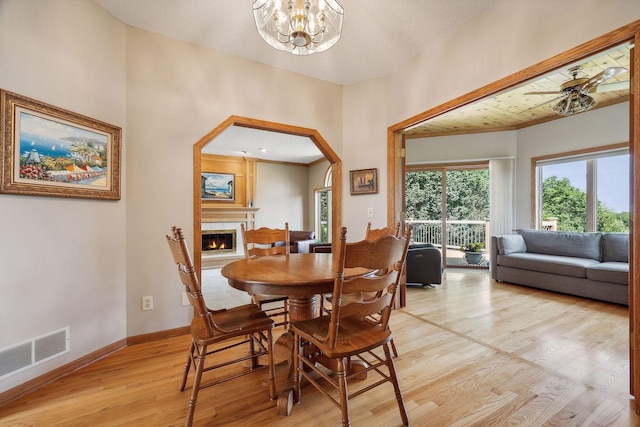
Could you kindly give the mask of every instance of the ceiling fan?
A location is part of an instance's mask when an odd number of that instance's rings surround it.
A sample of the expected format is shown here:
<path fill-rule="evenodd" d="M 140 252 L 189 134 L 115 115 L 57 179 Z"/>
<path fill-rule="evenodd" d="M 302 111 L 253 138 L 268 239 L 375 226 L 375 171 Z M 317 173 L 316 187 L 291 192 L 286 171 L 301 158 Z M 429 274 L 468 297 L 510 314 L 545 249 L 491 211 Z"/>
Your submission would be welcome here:
<path fill-rule="evenodd" d="M 536 107 L 561 99 L 551 109 L 558 114 L 567 116 L 589 110 L 598 103 L 589 93 L 600 92 L 629 89 L 629 81 L 615 82 L 607 84 L 603 83 L 619 75 L 628 71 L 625 67 L 610 67 L 590 78 L 586 77 L 581 79 L 577 77 L 582 69 L 582 66 L 573 66 L 566 71 L 574 78 L 564 83 L 563 83 L 558 91 L 527 92 L 523 95 L 561 95 Z"/>

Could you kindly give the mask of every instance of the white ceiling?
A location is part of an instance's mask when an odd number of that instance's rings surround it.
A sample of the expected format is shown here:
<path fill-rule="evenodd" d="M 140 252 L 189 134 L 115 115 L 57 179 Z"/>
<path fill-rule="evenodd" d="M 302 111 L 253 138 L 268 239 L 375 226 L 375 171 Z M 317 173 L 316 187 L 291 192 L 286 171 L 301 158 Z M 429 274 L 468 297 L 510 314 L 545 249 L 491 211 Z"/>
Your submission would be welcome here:
<path fill-rule="evenodd" d="M 239 157 L 238 156 L 276 161 L 308 164 L 325 157 L 309 138 L 275 132 L 230 125 L 211 142 L 202 148 L 202 153 Z"/>
<path fill-rule="evenodd" d="M 338 0 L 344 9 L 343 34 L 335 46 L 322 53 L 303 56 L 298 56 L 271 48 L 258 34 L 253 19 L 252 0 L 93 0 L 98 4 L 125 23 L 129 25 L 276 67 L 296 72 L 319 79 L 345 85 L 387 75 L 422 51 L 424 47 L 423 40 L 434 39 L 450 32 L 491 5 L 496 0 Z"/>

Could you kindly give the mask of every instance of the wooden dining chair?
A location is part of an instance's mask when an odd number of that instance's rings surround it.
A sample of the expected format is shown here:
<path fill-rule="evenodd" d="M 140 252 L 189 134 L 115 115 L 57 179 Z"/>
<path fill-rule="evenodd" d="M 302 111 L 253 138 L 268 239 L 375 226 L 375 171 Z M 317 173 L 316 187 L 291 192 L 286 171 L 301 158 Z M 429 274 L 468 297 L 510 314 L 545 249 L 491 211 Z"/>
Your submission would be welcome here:
<path fill-rule="evenodd" d="M 285 229 L 275 229 L 263 227 L 253 230 L 247 230 L 243 224 L 241 224 L 241 230 L 243 239 L 244 253 L 245 258 L 290 254 L 290 244 L 288 223 L 285 223 Z M 288 297 L 284 296 L 280 296 L 256 294 L 251 294 L 252 301 L 270 317 L 275 318 L 282 316 L 283 320 L 275 323 L 276 326 L 282 326 L 287 330 L 289 323 Z"/>
<path fill-rule="evenodd" d="M 371 229 L 372 223 L 368 222 L 366 230 L 364 239 L 370 241 L 376 240 L 381 237 L 392 235 L 398 237 L 400 234 L 401 226 L 400 222 L 397 223 L 395 228 L 387 227 L 376 229 Z M 321 296 L 320 301 L 320 307 L 319 311 L 320 315 L 327 314 L 331 314 L 331 294 L 326 294 Z M 397 357 L 397 352 L 393 343 L 392 344 L 392 348 L 395 356 Z"/>
<path fill-rule="evenodd" d="M 199 281 L 181 228 L 172 227 L 171 235 L 166 236 L 171 253 L 177 266 L 180 279 L 184 285 L 189 300 L 194 309 L 194 315 L 191 325 L 192 340 L 180 389 L 184 391 L 192 364 L 195 370 L 188 413 L 185 423 L 186 427 L 192 425 L 198 394 L 201 389 L 252 373 L 256 369 L 265 367 L 258 365 L 258 357 L 268 355 L 269 385 L 269 398 L 275 400 L 275 369 L 273 355 L 273 347 L 272 329 L 275 322 L 254 304 L 248 304 L 228 309 L 214 310 L 208 309 L 203 298 Z M 250 369 L 243 368 L 237 372 L 223 377 L 212 375 L 210 380 L 202 382 L 203 373 L 241 362 L 251 361 Z M 217 353 L 232 349 L 249 343 L 249 353 L 236 358 L 227 357 L 223 360 Z M 214 349 L 209 348 L 216 344 Z"/>
<path fill-rule="evenodd" d="M 342 426 L 350 426 L 348 400 L 387 382 L 393 385 L 403 424 L 407 426 L 409 422 L 389 346 L 392 335 L 389 324 L 396 292 L 405 263 L 412 227 L 408 226 L 400 237 L 390 235 L 371 241 L 365 240 L 353 243 L 346 243 L 346 228 L 341 228 L 338 250 L 338 262 L 332 297 L 333 304 L 331 315 L 293 323 L 290 328 L 294 333 L 294 402 L 301 403 L 301 378 L 305 378 L 342 410 Z M 372 384 L 368 382 L 355 391 L 348 391 L 349 381 L 362 375 L 362 371 L 379 373 L 382 379 Z M 377 274 L 365 274 L 345 279 L 345 269 L 362 268 Z M 360 293 L 373 296 L 343 304 L 343 294 Z M 333 389 L 338 390 L 338 396 L 326 390 L 321 381 L 328 383 Z M 337 375 L 328 375 L 320 365 L 331 368 Z M 361 369 L 350 369 L 355 360 L 363 364 Z M 379 313 L 376 321 L 372 319 Z"/>
<path fill-rule="evenodd" d="M 370 241 L 376 240 L 382 237 L 390 235 L 394 236 L 399 237 L 401 232 L 401 222 L 396 223 L 395 228 L 390 227 L 386 227 L 375 229 L 371 229 L 371 222 L 368 222 L 367 228 L 365 232 L 365 240 Z M 391 339 L 390 344 L 394 357 L 398 358 L 398 353 L 393 339 Z"/>
<path fill-rule="evenodd" d="M 377 239 L 388 235 L 392 235 L 397 237 L 400 236 L 401 230 L 401 224 L 399 221 L 396 225 L 395 228 L 389 227 L 374 229 L 371 228 L 372 224 L 369 221 L 365 233 L 365 240 L 372 241 Z"/>

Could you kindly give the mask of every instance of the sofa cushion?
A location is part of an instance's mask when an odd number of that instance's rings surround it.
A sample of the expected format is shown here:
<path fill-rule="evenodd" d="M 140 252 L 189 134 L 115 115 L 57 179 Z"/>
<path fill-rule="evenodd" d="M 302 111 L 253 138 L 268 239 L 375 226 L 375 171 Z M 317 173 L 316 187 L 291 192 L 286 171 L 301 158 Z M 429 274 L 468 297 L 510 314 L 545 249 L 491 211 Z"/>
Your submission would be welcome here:
<path fill-rule="evenodd" d="M 521 229 L 517 231 L 524 238 L 528 252 L 571 257 L 588 258 L 599 261 L 601 260 L 601 233 L 590 233 L 568 232 L 551 231 L 527 229 Z"/>
<path fill-rule="evenodd" d="M 586 268 L 586 277 L 591 280 L 629 285 L 629 264 L 624 262 L 602 262 Z"/>
<path fill-rule="evenodd" d="M 602 239 L 602 262 L 618 262 L 629 263 L 629 233 L 604 233 Z"/>
<path fill-rule="evenodd" d="M 513 253 L 509 255 L 498 255 L 497 260 L 498 265 L 503 266 L 541 272 L 582 278 L 586 277 L 586 268 L 600 263 L 592 259 L 532 253 Z"/>
<path fill-rule="evenodd" d="M 297 254 L 298 253 L 309 253 L 311 252 L 310 247 L 311 244 L 316 243 L 316 239 L 310 239 L 308 240 L 302 240 L 295 242 Z"/>
<path fill-rule="evenodd" d="M 512 253 L 522 253 L 527 252 L 527 247 L 525 242 L 523 236 L 518 234 L 512 235 L 505 235 L 497 236 L 497 244 L 498 252 L 503 255 L 508 255 Z"/>

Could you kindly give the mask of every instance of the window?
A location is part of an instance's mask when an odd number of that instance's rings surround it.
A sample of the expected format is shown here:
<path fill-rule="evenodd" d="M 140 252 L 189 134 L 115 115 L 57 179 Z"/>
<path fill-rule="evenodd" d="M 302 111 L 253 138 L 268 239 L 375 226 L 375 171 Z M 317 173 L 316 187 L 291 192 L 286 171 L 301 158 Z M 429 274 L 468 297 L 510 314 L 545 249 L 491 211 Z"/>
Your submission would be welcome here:
<path fill-rule="evenodd" d="M 542 158 L 534 159 L 536 182 L 536 210 L 535 215 L 537 228 L 564 231 L 591 232 L 597 231 L 606 232 L 629 232 L 629 166 L 630 162 L 628 146 L 623 147 L 617 146 L 574 155 L 566 154 Z"/>
<path fill-rule="evenodd" d="M 332 183 L 332 167 L 329 167 L 325 175 L 324 182 L 324 187 L 315 191 L 315 221 L 316 239 L 320 242 L 330 242 L 331 238 L 331 220 L 332 206 L 331 202 L 332 198 L 332 191 L 331 187 Z"/>

